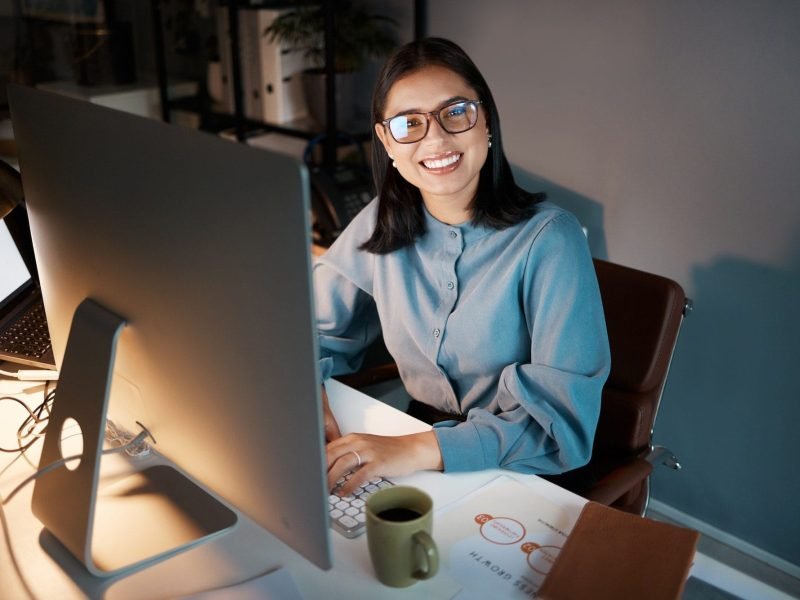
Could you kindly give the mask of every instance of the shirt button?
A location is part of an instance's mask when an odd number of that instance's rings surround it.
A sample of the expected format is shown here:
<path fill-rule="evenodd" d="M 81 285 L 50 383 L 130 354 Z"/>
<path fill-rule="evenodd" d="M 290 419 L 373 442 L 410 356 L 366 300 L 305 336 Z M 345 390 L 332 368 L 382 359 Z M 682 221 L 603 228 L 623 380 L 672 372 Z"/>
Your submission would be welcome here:
<path fill-rule="evenodd" d="M 435 328 L 433 331 L 433 334 L 435 338 L 438 338 L 440 336 L 440 332 L 441 333 L 439 328 Z"/>
<path fill-rule="evenodd" d="M 449 290 L 453 290 L 455 286 L 454 282 L 450 281 L 447 282 L 447 287 Z"/>
<path fill-rule="evenodd" d="M 450 237 L 455 239 L 458 235 L 458 232 L 454 230 L 451 230 L 450 233 Z"/>

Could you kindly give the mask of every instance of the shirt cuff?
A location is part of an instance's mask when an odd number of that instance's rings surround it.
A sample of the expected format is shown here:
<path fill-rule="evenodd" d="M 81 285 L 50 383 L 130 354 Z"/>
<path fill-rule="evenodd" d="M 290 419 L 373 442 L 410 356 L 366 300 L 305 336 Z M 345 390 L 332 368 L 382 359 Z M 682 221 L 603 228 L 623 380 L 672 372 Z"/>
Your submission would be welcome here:
<path fill-rule="evenodd" d="M 322 382 L 328 379 L 332 376 L 334 365 L 334 361 L 332 357 L 321 357 L 319 363 L 320 377 Z"/>
<path fill-rule="evenodd" d="M 437 438 L 442 456 L 444 472 L 452 472 L 475 471 L 498 466 L 494 464 L 488 464 L 486 458 L 487 453 L 484 447 L 476 426 L 469 421 L 459 423 L 454 426 L 450 426 L 454 421 L 449 421 L 435 424 L 433 430 Z M 493 455 L 497 455 L 496 448 Z"/>

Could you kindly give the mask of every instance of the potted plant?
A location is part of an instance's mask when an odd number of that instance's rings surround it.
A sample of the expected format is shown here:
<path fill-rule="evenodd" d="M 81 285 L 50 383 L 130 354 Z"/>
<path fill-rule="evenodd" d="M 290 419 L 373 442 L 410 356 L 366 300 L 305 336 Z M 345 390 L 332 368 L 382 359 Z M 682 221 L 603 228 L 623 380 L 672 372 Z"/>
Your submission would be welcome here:
<path fill-rule="evenodd" d="M 337 122 L 345 126 L 361 119 L 366 115 L 359 115 L 358 107 L 368 101 L 369 91 L 359 82 L 370 59 L 386 55 L 397 43 L 391 30 L 396 23 L 389 17 L 368 12 L 366 8 L 349 0 L 335 2 L 335 57 Z M 282 44 L 289 50 L 302 53 L 310 66 L 303 74 L 305 94 L 310 114 L 321 126 L 325 125 L 325 9 L 322 4 L 299 6 L 280 15 L 264 32 L 272 41 Z"/>

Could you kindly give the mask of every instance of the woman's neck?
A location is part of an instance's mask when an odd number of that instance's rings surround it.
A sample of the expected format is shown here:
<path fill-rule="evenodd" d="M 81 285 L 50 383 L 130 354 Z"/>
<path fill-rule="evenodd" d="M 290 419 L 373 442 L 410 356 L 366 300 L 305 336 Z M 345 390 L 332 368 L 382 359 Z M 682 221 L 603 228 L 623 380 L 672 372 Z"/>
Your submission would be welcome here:
<path fill-rule="evenodd" d="M 450 225 L 458 225 L 469 221 L 472 217 L 472 212 L 471 208 L 474 195 L 460 198 L 449 196 L 440 196 L 422 193 L 422 199 L 427 210 L 434 218 L 443 223 Z"/>

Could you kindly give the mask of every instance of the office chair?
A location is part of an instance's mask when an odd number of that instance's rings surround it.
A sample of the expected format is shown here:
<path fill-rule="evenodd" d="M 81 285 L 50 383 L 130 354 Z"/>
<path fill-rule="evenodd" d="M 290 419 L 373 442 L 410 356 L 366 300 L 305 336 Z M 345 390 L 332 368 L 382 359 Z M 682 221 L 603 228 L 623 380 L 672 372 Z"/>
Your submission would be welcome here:
<path fill-rule="evenodd" d="M 545 478 L 588 499 L 642 516 L 649 500 L 649 476 L 655 466 L 661 464 L 677 470 L 680 466 L 675 456 L 666 448 L 652 445 L 652 433 L 673 352 L 684 316 L 691 310 L 691 303 L 678 283 L 664 277 L 601 260 L 595 258 L 594 263 L 603 304 L 611 352 L 611 371 L 602 393 L 601 411 L 590 462 L 583 467 L 560 475 L 549 475 Z M 352 387 L 360 388 L 398 376 L 396 366 L 390 363 L 376 364 L 374 362 L 355 374 L 338 378 Z"/>
<path fill-rule="evenodd" d="M 560 475 L 544 476 L 549 480 L 591 500 L 643 516 L 649 500 L 649 476 L 656 465 L 663 465 L 677 470 L 681 467 L 675 456 L 666 448 L 652 445 L 653 429 L 681 325 L 692 306 L 681 286 L 670 279 L 595 258 L 594 263 L 603 304 L 611 352 L 611 371 L 602 393 L 601 411 L 590 462 L 583 467 Z"/>

